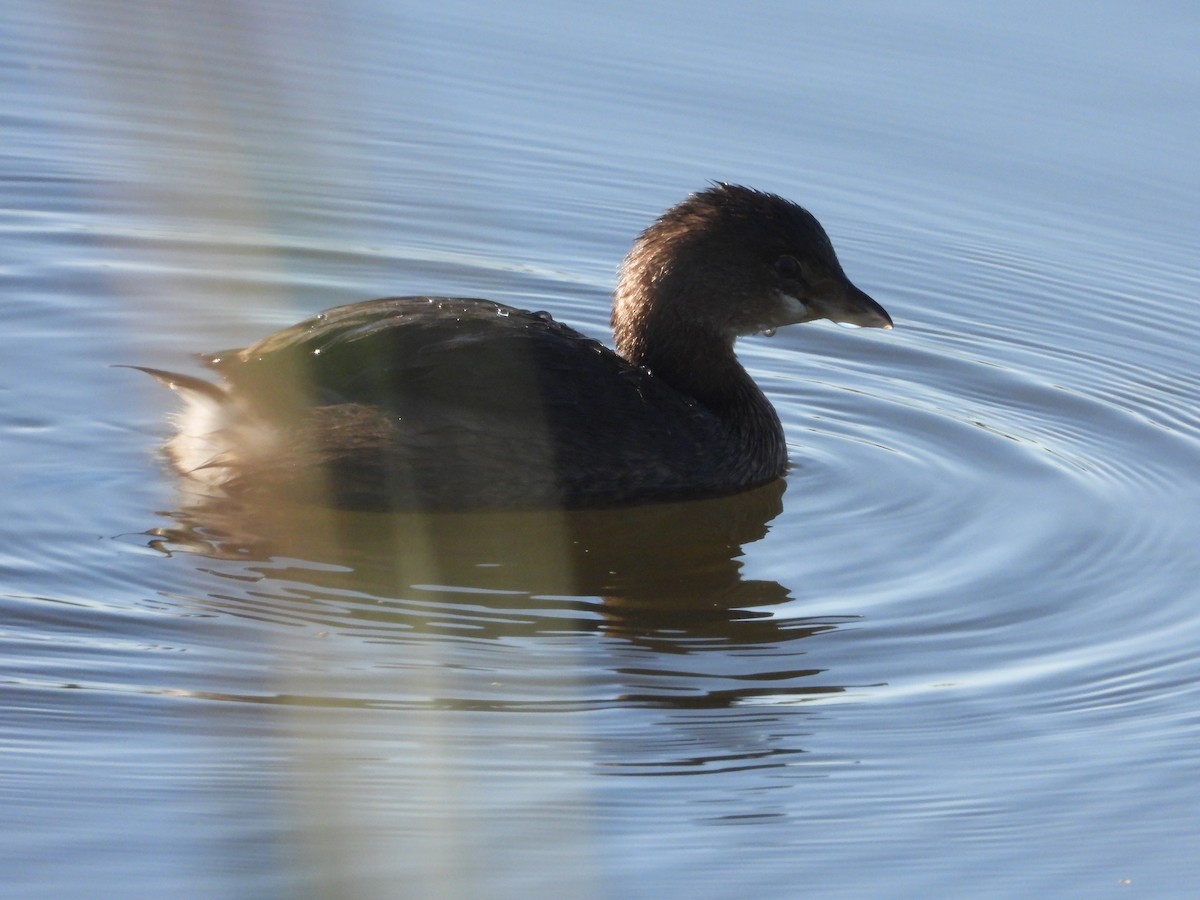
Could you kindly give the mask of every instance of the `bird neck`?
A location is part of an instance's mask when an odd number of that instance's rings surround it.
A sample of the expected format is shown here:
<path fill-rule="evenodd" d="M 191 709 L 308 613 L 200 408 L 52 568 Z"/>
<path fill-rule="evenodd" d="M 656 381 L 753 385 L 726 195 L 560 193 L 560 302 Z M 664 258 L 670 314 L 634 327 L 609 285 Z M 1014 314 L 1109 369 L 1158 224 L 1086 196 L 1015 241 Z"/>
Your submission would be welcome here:
<path fill-rule="evenodd" d="M 673 322 L 658 321 L 650 315 L 639 318 L 640 328 L 616 327 L 618 353 L 630 363 L 649 371 L 659 380 L 701 404 L 713 413 L 750 458 L 762 461 L 765 478 L 781 474 L 786 465 L 786 445 L 781 423 L 776 411 L 735 355 L 733 337 L 713 333 L 678 319 Z"/>

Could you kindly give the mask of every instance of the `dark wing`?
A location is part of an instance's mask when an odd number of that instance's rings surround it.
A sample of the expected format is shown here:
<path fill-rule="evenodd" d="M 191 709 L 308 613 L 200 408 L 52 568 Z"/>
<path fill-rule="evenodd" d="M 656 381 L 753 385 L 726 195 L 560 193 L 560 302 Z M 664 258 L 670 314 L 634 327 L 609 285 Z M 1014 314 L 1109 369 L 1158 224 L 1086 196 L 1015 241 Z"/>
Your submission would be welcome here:
<path fill-rule="evenodd" d="M 331 452 L 324 464 L 355 470 L 364 487 L 380 480 L 383 471 L 407 470 L 416 484 L 440 483 L 443 491 L 508 498 L 514 489 L 504 481 L 519 476 L 530 482 L 531 502 L 544 503 L 550 493 L 575 505 L 614 500 L 703 493 L 711 480 L 716 491 L 726 478 L 713 454 L 722 426 L 708 410 L 591 339 L 541 313 L 531 313 L 483 300 L 404 296 L 339 307 L 277 333 L 244 350 L 208 358 L 236 392 L 252 398 L 259 410 L 272 410 L 279 420 L 325 429 Z M 458 488 L 446 488 L 446 479 L 456 479 Z"/>

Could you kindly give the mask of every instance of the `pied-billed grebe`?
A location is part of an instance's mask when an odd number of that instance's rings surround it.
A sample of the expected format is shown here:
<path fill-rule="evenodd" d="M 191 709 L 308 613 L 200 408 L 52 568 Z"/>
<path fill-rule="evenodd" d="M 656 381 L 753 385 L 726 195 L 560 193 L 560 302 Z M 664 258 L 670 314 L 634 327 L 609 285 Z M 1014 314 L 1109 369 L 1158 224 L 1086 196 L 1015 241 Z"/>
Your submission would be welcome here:
<path fill-rule="evenodd" d="M 612 316 L 616 353 L 542 313 L 527 312 L 485 300 L 436 297 L 396 297 L 336 307 L 240 350 L 203 357 L 225 383 L 146 369 L 188 401 L 166 450 L 182 475 L 232 494 L 264 490 L 317 495 L 339 505 L 374 508 L 455 509 L 530 506 L 584 507 L 712 496 L 745 490 L 782 476 L 788 464 L 784 435 L 777 413 L 733 354 L 736 337 L 823 318 L 868 327 L 892 328 L 887 312 L 848 280 L 821 225 L 808 211 L 776 195 L 719 183 L 673 206 L 639 236 L 621 269 Z"/>

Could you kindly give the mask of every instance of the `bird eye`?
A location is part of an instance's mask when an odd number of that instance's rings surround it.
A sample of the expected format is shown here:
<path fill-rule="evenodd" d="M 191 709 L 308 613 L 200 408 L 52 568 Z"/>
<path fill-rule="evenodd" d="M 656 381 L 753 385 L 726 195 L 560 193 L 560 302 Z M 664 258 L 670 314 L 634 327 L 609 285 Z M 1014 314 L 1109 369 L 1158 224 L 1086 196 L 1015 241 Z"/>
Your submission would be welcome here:
<path fill-rule="evenodd" d="M 787 278 L 793 278 L 798 276 L 800 271 L 800 267 L 799 263 L 795 257 L 786 254 L 779 257 L 775 263 L 775 270 L 781 276 Z"/>

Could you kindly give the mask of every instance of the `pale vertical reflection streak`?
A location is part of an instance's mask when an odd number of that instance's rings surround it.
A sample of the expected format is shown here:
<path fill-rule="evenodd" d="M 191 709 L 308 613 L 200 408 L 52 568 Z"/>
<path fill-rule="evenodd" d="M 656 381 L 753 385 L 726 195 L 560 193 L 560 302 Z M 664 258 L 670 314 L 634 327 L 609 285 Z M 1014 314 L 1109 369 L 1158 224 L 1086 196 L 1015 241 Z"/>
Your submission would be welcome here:
<path fill-rule="evenodd" d="M 319 89 L 296 79 L 313 40 L 338 40 L 338 25 L 319 11 L 300 14 L 281 6 L 251 7 L 222 1 L 176 8 L 160 19 L 144 4 L 70 5 L 62 30 L 92 69 L 107 75 L 88 84 L 109 153 L 95 199 L 114 210 L 152 209 L 163 229 L 151 236 L 130 227 L 125 240 L 108 248 L 113 262 L 104 273 L 137 321 L 173 323 L 146 330 L 148 336 L 167 333 L 194 352 L 222 349 L 215 337 L 242 333 L 247 341 L 257 337 L 255 321 L 285 322 L 314 309 L 295 310 L 284 248 L 294 246 L 294 223 L 276 222 L 264 181 L 283 183 L 285 193 L 337 188 L 318 141 L 304 139 L 307 125 L 332 119 L 357 91 L 348 69 L 321 74 Z M 364 895 L 369 884 L 379 896 L 395 896 L 396 886 L 370 876 L 406 858 L 411 879 L 403 888 L 412 897 L 479 897 L 489 873 L 463 860 L 486 858 L 489 846 L 504 844 L 496 824 L 473 815 L 473 803 L 489 773 L 472 771 L 477 747 L 462 748 L 462 727 L 486 727 L 486 717 L 463 726 L 463 713 L 435 705 L 417 728 L 407 728 L 412 711 L 371 708 L 369 700 L 330 697 L 325 682 L 330 672 L 354 671 L 357 643 L 284 628 L 266 651 L 277 656 L 279 694 L 306 699 L 289 706 L 285 718 L 295 740 L 288 747 L 285 807 L 295 812 L 287 827 L 314 882 L 314 895 Z M 580 897 L 592 895 L 596 873 L 587 796 L 554 802 L 557 814 L 529 817 L 543 832 L 513 838 L 553 844 Z M 413 526 L 397 530 L 390 589 L 400 597 L 414 584 L 450 584 L 429 531 Z M 431 699 L 452 695 L 445 681 L 445 640 L 405 642 L 405 691 Z M 559 585 L 569 594 L 574 581 L 566 548 L 568 529 L 541 518 L 538 582 Z M 346 537 L 337 514 L 310 507 L 290 525 L 310 544 L 333 549 Z M 122 66 L 111 62 L 125 52 L 125 32 L 140 32 L 142 59 Z M 174 353 L 134 336 L 135 359 L 156 361 Z M 373 770 L 393 765 L 421 768 L 421 776 L 412 779 L 372 778 Z M 230 78 L 215 47 L 237 60 L 238 78 Z M 391 829 L 396 808 L 412 811 L 399 834 Z M 401 785 L 417 788 L 417 795 L 387 796 Z M 520 751 L 501 743 L 494 749 L 497 759 Z M 548 768 L 558 747 L 540 746 Z M 107 224 L 109 234 L 122 232 L 119 215 Z M 561 727 L 568 730 L 582 719 L 563 716 Z M 347 717 L 369 718 L 347 730 Z M 163 120 L 147 120 L 149 110 L 159 110 Z M 571 742 L 586 746 L 586 736 L 576 734 Z M 370 758 L 363 756 L 364 741 L 374 748 Z M 307 656 L 304 666 L 282 662 Z M 564 821 L 561 810 L 575 810 L 575 817 Z"/>

